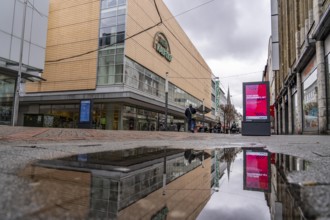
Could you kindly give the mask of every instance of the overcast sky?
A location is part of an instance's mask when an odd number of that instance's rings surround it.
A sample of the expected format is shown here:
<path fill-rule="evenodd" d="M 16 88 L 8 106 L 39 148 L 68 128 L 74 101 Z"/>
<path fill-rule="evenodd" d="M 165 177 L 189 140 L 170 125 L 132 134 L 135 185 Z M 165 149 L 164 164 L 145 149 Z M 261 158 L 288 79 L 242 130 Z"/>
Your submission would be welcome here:
<path fill-rule="evenodd" d="M 242 113 L 242 82 L 261 81 L 263 71 L 267 61 L 268 51 L 268 43 L 271 31 L 270 0 L 216 0 L 212 1 L 208 0 L 163 0 L 173 15 L 177 15 L 204 3 L 210 2 L 179 16 L 176 19 L 210 67 L 214 74 L 219 77 L 227 95 L 228 85 L 232 96 L 232 102 L 238 110 Z"/>

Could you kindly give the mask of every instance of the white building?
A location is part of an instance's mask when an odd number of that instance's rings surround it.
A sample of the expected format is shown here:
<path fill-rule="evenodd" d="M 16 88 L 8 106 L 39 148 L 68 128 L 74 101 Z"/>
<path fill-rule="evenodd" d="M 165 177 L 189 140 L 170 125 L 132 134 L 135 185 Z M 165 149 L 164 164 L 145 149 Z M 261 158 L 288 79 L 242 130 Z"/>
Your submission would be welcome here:
<path fill-rule="evenodd" d="M 0 124 L 11 124 L 12 120 L 13 105 L 13 101 L 15 93 L 16 80 L 18 75 L 21 49 L 21 44 L 23 25 L 25 22 L 24 41 L 22 53 L 22 66 L 21 70 L 22 74 L 22 82 L 29 81 L 34 81 L 42 79 L 41 74 L 44 68 L 46 42 L 48 17 L 49 0 L 1 0 L 0 13 L 0 97 Z"/>

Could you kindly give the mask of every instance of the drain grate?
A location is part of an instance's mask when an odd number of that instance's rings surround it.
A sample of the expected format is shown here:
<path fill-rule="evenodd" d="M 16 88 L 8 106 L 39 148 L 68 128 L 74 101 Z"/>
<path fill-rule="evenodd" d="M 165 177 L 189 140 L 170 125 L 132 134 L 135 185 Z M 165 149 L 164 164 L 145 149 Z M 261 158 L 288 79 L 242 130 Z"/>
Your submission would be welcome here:
<path fill-rule="evenodd" d="M 100 144 L 88 144 L 84 145 L 78 145 L 78 147 L 90 147 L 103 146 Z"/>

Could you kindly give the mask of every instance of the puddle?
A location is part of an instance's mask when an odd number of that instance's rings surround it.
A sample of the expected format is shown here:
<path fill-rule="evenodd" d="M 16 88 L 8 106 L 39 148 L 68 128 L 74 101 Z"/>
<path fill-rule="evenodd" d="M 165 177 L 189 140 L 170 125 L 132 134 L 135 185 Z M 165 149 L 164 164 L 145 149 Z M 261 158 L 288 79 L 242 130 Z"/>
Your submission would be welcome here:
<path fill-rule="evenodd" d="M 59 217 L 73 219 L 149 219 L 155 220 L 169 219 L 304 219 L 303 213 L 300 209 L 299 189 L 286 184 L 286 175 L 290 172 L 308 169 L 308 162 L 292 156 L 277 154 L 272 154 L 260 148 L 251 148 L 247 149 L 233 148 L 206 150 L 196 150 L 172 149 L 164 147 L 154 148 L 140 148 L 78 155 L 52 160 L 41 160 L 24 170 L 23 175 L 31 180 L 30 186 L 36 191 L 36 203 L 41 207 L 27 216 L 31 218 L 46 217 Z"/>

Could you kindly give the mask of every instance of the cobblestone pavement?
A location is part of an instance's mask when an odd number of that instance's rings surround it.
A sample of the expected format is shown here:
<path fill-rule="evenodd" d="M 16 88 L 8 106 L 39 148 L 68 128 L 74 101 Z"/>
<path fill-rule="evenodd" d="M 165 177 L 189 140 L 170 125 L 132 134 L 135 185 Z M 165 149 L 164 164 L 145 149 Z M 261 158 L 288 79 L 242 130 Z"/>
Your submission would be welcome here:
<path fill-rule="evenodd" d="M 28 181 L 19 177 L 19 173 L 29 164 L 39 159 L 49 159 L 81 153 L 99 152 L 108 150 L 132 148 L 143 146 L 165 146 L 177 148 L 200 148 L 205 149 L 229 147 L 249 147 L 253 146 L 266 147 L 270 152 L 288 154 L 302 158 L 312 162 L 312 166 L 309 172 L 301 172 L 291 175 L 290 181 L 298 183 L 305 187 L 306 201 L 305 205 L 320 219 L 330 219 L 330 136 L 294 135 L 250 136 L 243 136 L 236 134 L 197 133 L 177 132 L 119 131 L 76 129 L 45 128 L 0 126 L 0 219 L 15 219 L 25 216 L 38 208 L 33 202 L 33 188 Z"/>

